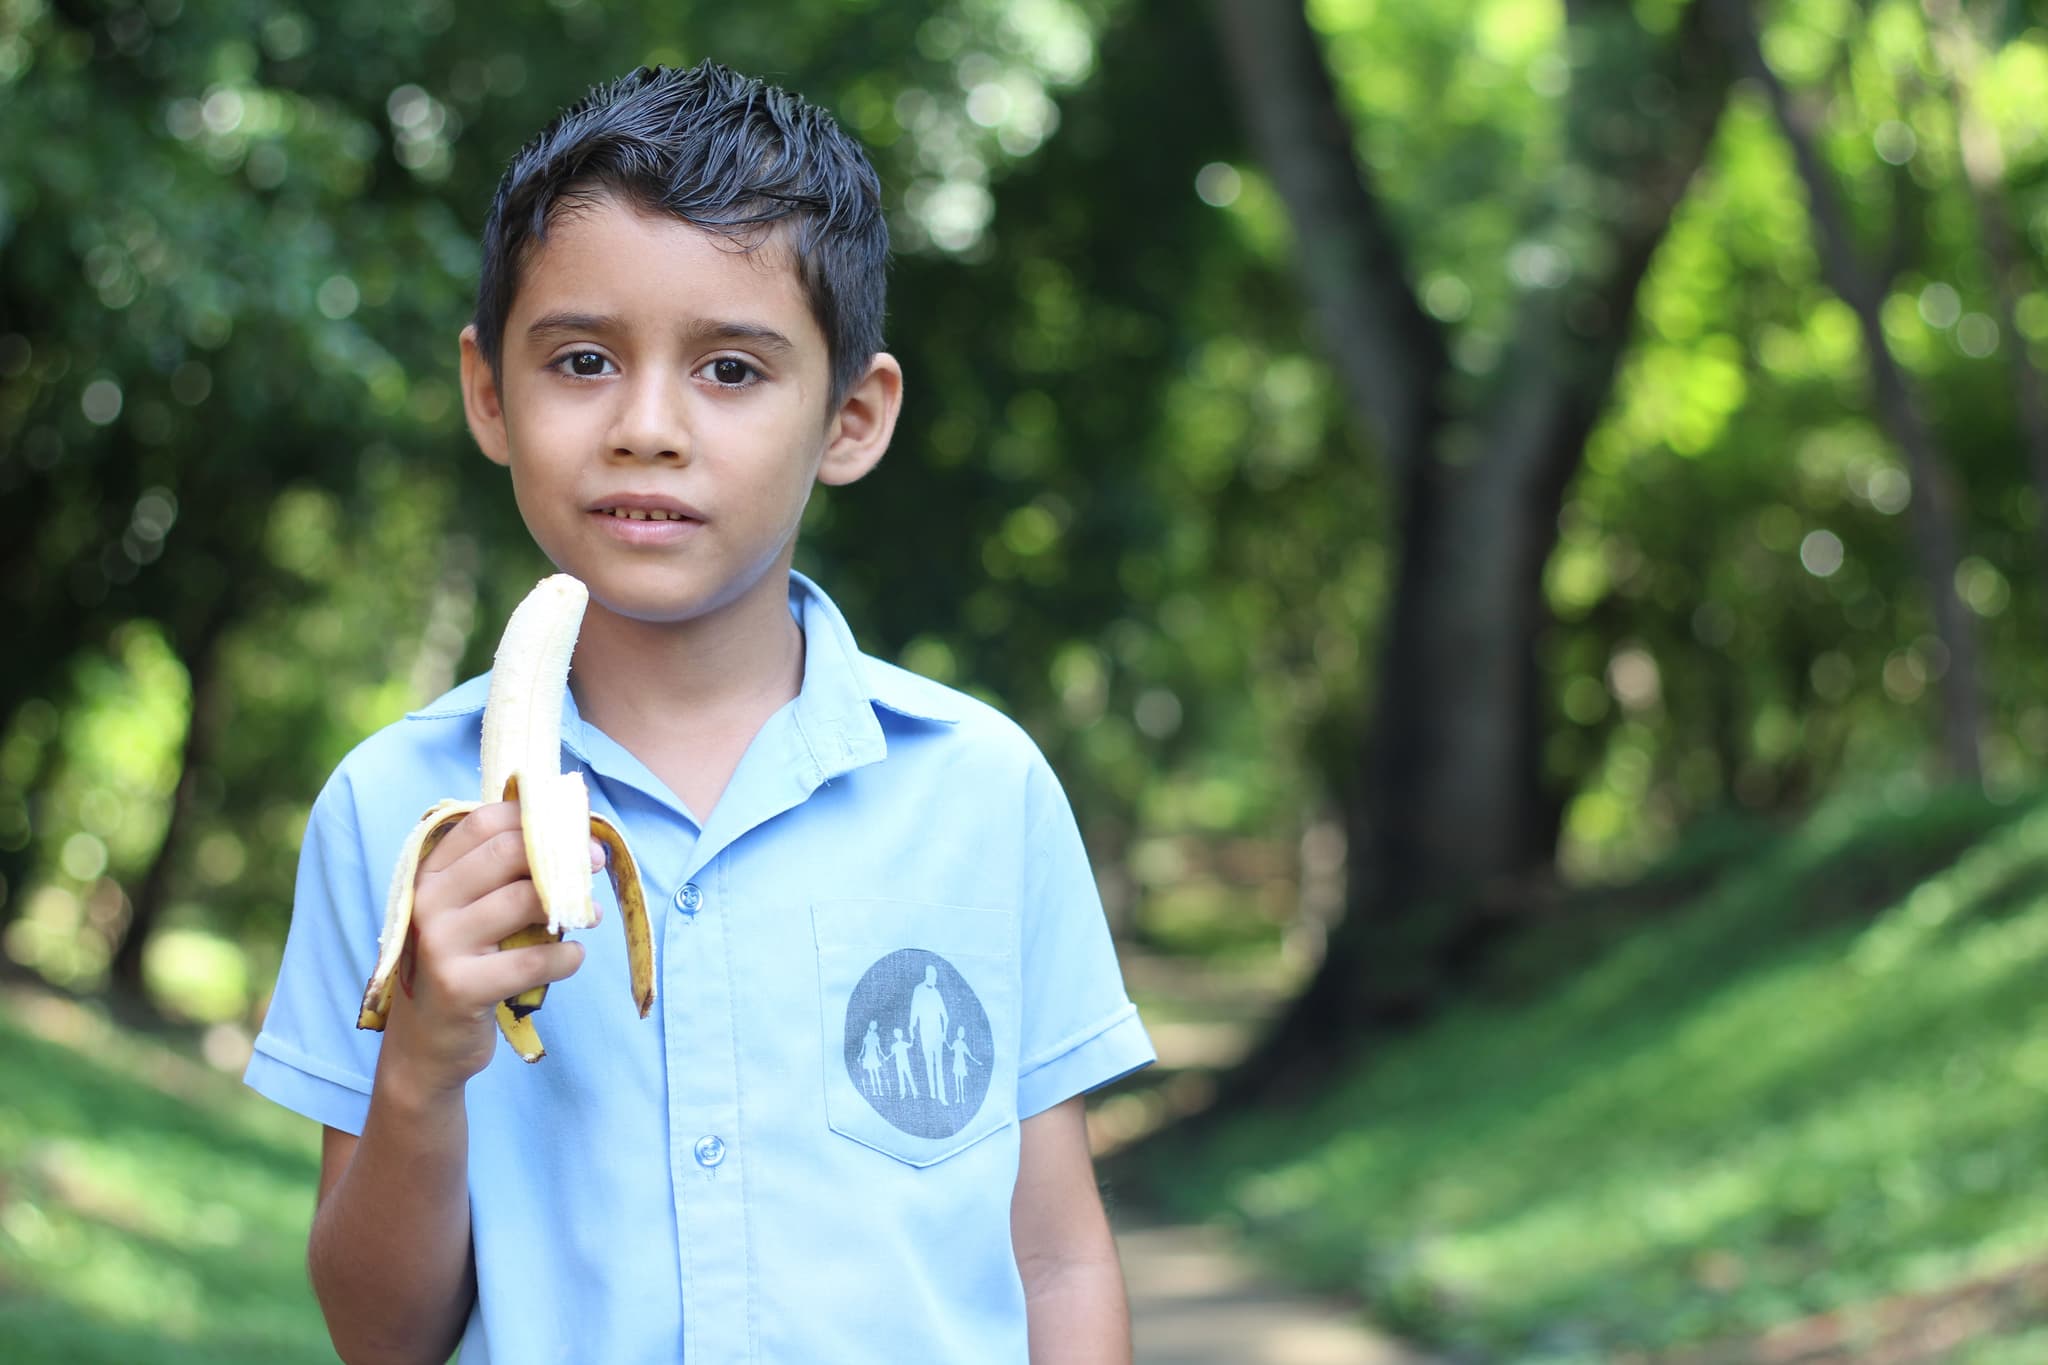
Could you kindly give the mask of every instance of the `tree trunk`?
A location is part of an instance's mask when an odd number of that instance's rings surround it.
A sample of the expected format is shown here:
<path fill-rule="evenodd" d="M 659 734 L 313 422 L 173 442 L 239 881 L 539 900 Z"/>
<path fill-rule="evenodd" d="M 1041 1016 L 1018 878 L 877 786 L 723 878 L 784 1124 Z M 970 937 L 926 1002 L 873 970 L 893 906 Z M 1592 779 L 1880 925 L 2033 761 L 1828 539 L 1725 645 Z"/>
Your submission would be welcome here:
<path fill-rule="evenodd" d="M 5 928 L 21 917 L 27 906 L 27 884 L 35 863 L 36 852 L 35 825 L 44 785 L 55 768 L 59 742 L 53 737 L 39 745 L 34 768 L 27 774 L 19 789 L 26 806 L 29 825 L 27 836 L 18 847 L 0 846 L 0 928 Z M 4 743 L 13 725 L 21 723 L 18 706 L 13 712 L 0 713 L 10 717 L 5 726 L 0 728 L 0 743 Z"/>
<path fill-rule="evenodd" d="M 1915 555 L 1927 585 L 1936 634 L 1950 656 L 1938 683 L 1943 713 L 1943 757 L 1953 774 L 1971 781 L 1981 780 L 1979 744 L 1982 710 L 1974 626 L 1955 584 L 1960 558 L 1953 496 L 1935 437 L 1885 336 L 1881 315 L 1884 284 L 1859 259 L 1849 225 L 1814 140 L 1810 119 L 1763 57 L 1749 0 L 1710 0 L 1735 61 L 1763 87 L 1806 190 L 1815 245 L 1824 279 L 1856 315 L 1864 346 L 1872 395 L 1879 417 L 1903 455 L 1912 484 L 1910 519 Z"/>
<path fill-rule="evenodd" d="M 1442 333 L 1411 292 L 1404 250 L 1354 150 L 1354 135 L 1300 0 L 1219 0 L 1216 10 L 1225 61 L 1251 143 L 1288 207 L 1305 295 L 1356 418 L 1378 443 L 1382 457 L 1396 470 L 1419 462 L 1434 437 L 1441 415 L 1438 399 L 1450 365 Z"/>
<path fill-rule="evenodd" d="M 190 681 L 191 705 L 187 731 L 181 748 L 179 773 L 161 842 L 131 901 L 131 912 L 113 949 L 109 981 L 115 991 L 137 1001 L 146 999 L 143 962 L 148 941 L 170 899 L 175 882 L 175 874 L 189 837 L 199 776 L 209 764 L 226 717 L 228 703 L 222 659 L 222 642 L 233 613 L 220 609 L 205 619 L 183 657 Z"/>
<path fill-rule="evenodd" d="M 1346 816 L 1350 842 L 1345 909 L 1316 976 L 1232 1085 L 1232 1099 L 1271 1094 L 1313 1080 L 1365 1030 L 1408 1022 L 1431 1009 L 1533 876 L 1548 874 L 1560 807 L 1544 793 L 1540 760 L 1544 726 L 1537 642 L 1550 623 L 1540 577 L 1557 540 L 1559 507 L 1617 373 L 1640 282 L 1716 127 L 1729 81 L 1724 64 L 1699 54 L 1697 9 L 1671 37 L 1656 41 L 1636 26 L 1627 6 L 1588 2 L 1568 6 L 1578 70 L 1567 125 L 1574 167 L 1593 188 L 1557 207 L 1576 227 L 1593 218 L 1602 246 L 1576 262 L 1578 276 L 1559 289 L 1530 289 L 1496 387 L 1465 412 L 1443 408 L 1448 348 L 1406 288 L 1401 253 L 1352 148 L 1335 95 L 1301 6 L 1276 0 L 1220 0 L 1219 15 L 1243 120 L 1291 215 L 1313 308 L 1365 429 L 1374 436 L 1399 495 L 1398 558 L 1373 719 L 1360 760 L 1363 776 Z M 1668 96 L 1645 136 L 1637 97 L 1643 77 L 1660 80 Z"/>

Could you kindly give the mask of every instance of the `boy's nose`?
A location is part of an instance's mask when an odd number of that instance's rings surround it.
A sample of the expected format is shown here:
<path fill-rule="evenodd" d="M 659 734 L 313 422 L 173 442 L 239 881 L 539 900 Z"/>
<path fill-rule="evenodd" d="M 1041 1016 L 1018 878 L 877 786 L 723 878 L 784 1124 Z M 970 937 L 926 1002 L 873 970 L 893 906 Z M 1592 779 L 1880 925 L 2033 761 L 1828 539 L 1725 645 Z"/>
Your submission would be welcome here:
<path fill-rule="evenodd" d="M 688 458 L 690 443 L 681 396 L 675 383 L 658 379 L 650 379 L 634 385 L 624 397 L 611 433 L 613 455 L 645 460 L 680 460 Z"/>

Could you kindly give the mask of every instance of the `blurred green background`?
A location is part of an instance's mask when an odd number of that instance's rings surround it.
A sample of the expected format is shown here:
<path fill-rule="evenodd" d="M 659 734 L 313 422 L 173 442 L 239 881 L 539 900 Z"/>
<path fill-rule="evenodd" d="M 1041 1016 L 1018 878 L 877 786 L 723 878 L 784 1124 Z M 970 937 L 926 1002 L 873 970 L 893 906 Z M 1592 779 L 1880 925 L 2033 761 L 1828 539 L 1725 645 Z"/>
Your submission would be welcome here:
<path fill-rule="evenodd" d="M 1442 0 L 792 0 L 771 6 L 604 0 L 296 8 L 283 0 L 0 0 L 0 1339 L 10 1360 L 326 1359 L 300 1266 L 314 1136 L 235 1085 L 283 945 L 299 831 L 318 784 L 354 742 L 487 663 L 500 623 L 544 567 L 461 427 L 453 341 L 471 306 L 481 214 L 508 155 L 585 86 L 639 64 L 715 58 L 806 92 L 860 134 L 882 170 L 896 244 L 888 338 L 910 376 L 905 423 L 876 476 L 813 501 L 802 551 L 874 652 L 997 701 L 1027 725 L 1069 783 L 1162 1065 L 1097 1102 L 1093 1129 L 1119 1199 L 1238 1228 L 1271 1265 L 1431 1347 L 1474 1362 L 2048 1359 L 2048 1012 L 2034 983 L 2048 951 L 2048 381 L 2048 19 L 2020 0 Z"/>

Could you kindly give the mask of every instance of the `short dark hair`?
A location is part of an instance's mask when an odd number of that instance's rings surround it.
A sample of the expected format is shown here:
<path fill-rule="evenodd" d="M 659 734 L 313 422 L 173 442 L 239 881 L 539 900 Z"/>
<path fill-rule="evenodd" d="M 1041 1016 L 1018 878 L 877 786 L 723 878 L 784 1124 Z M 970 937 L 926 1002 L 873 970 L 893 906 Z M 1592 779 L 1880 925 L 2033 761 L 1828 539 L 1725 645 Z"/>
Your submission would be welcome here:
<path fill-rule="evenodd" d="M 475 325 L 480 349 L 495 374 L 501 367 L 503 333 L 524 265 L 560 207 L 608 194 L 647 212 L 667 213 L 753 249 L 779 224 L 814 316 L 827 340 L 835 405 L 859 378 L 881 345 L 889 243 L 878 178 L 863 149 L 823 110 L 788 92 L 708 61 L 687 69 L 647 66 L 593 90 L 559 115 L 512 159 L 496 191 L 485 227 Z"/>

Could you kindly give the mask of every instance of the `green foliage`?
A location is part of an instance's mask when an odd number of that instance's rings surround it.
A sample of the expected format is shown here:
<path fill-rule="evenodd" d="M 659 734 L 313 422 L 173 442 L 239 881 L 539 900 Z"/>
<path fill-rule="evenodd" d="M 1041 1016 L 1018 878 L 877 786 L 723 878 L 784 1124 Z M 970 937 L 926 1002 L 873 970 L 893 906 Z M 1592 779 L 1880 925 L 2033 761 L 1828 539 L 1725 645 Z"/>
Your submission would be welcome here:
<path fill-rule="evenodd" d="M 877 151 L 900 245 L 890 332 L 913 380 L 897 449 L 877 477 L 815 503 L 804 550 L 878 649 L 1010 705 L 1054 753 L 1103 852 L 1230 834 L 1292 848 L 1352 779 L 1389 575 L 1387 497 L 1292 297 L 1289 227 L 1230 119 L 1212 34 L 1187 6 L 1121 0 L 788 6 L 767 17 L 618 0 L 310 14 L 274 0 L 239 7 L 14 2 L 0 13 L 0 89 L 22 126 L 69 131 L 0 146 L 0 598 L 23 643 L 0 682 L 0 914 L 18 919 L 76 855 L 122 779 L 58 740 L 107 710 L 83 682 L 150 637 L 170 655 L 146 701 L 172 753 L 197 679 L 218 675 L 233 721 L 199 762 L 195 825 L 174 858 L 172 921 L 277 941 L 299 814 L 333 761 L 359 736 L 485 660 L 496 622 L 539 569 L 495 471 L 467 449 L 454 392 L 451 335 L 467 311 L 478 221 L 505 156 L 586 83 L 641 61 L 716 56 L 774 74 L 835 108 Z M 1910 485 L 1867 413 L 1853 326 L 1816 281 L 1801 200 L 1770 122 L 1740 101 L 1653 268 L 1615 400 L 1590 445 L 1548 574 L 1546 773 L 1565 811 L 1561 861 L 1574 877 L 1628 872 L 1705 812 L 1795 806 L 1844 781 L 1879 780 L 1919 762 L 1939 654 L 1904 539 Z M 2035 499 L 2017 462 L 2001 363 L 2012 345 L 2048 342 L 2048 293 L 2030 276 L 2020 338 L 1986 333 L 1989 284 L 1956 158 L 1946 80 L 1912 4 L 1810 3 L 1775 8 L 1766 43 L 1789 80 L 1830 96 L 1827 147 L 1867 245 L 1896 264 L 1891 339 L 1915 368 L 1970 493 L 1965 592 L 1987 634 L 1995 712 L 1986 766 L 2001 791 L 2032 779 L 2048 750 L 2048 711 L 2037 705 Z M 1584 222 L 1625 189 L 1572 173 L 1564 95 L 1607 65 L 1566 50 L 1560 12 L 1507 0 L 1416 7 L 1322 0 L 1311 8 L 1424 307 L 1453 330 L 1460 385 L 1494 385 L 1516 303 L 1591 264 Z M 2038 257 L 2048 196 L 2048 34 L 2024 26 L 2004 35 L 1974 92 L 2001 132 L 2013 216 Z M 126 898 L 146 869 L 170 777 L 129 792 L 105 874 Z M 1684 7 L 1640 4 L 1637 17 L 1663 32 Z"/>
<path fill-rule="evenodd" d="M 1546 755 L 1559 788 L 1573 793 L 1561 853 L 1570 872 L 1608 875 L 1634 866 L 1697 815 L 1733 801 L 1763 809 L 1801 804 L 1840 784 L 1883 780 L 1921 761 L 1935 681 L 1946 667 L 1904 527 L 1915 489 L 1871 412 L 1854 318 L 1819 282 L 1801 195 L 1781 139 L 1757 100 L 1739 99 L 1644 286 L 1640 333 L 1565 511 L 1564 540 L 1545 583 L 1559 622 L 1547 646 L 1557 717 Z M 1983 751 L 1990 788 L 2011 794 L 2037 778 L 2048 750 L 2048 719 L 2034 703 L 2040 664 L 2031 626 L 2043 612 L 2038 504 L 2014 430 L 2010 348 L 2048 364 L 2048 307 L 2026 305 L 2021 336 L 1999 335 L 1977 218 L 1958 166 L 1949 73 L 1930 53 L 1917 5 L 1881 4 L 1862 23 L 1851 6 L 1806 3 L 1775 9 L 1765 47 L 1783 76 L 1828 99 L 1827 148 L 1868 257 L 1892 270 L 1887 338 L 1911 369 L 1968 501 L 1960 584 L 1985 646 L 1991 723 Z M 2020 287 L 2038 292 L 2044 151 L 2041 88 L 2048 34 L 2034 27 L 2000 48 L 1971 93 L 1998 121 L 2015 218 L 2035 239 Z"/>
<path fill-rule="evenodd" d="M 2038 1180 L 2031 1136 L 2048 1117 L 2048 1015 L 2035 988 L 2048 951 L 2048 808 L 1901 796 L 1894 805 L 1833 805 L 1798 830 L 1724 862 L 1710 890 L 1617 941 L 1531 999 L 1465 1008 L 1410 1040 L 1385 1044 L 1303 1111 L 1240 1114 L 1194 1151 L 1165 1151 L 1132 1172 L 1181 1213 L 1230 1220 L 1303 1280 L 1363 1295 L 1375 1315 L 1437 1340 L 1521 1361 L 1601 1360 L 1621 1352 L 1753 1332 L 1794 1317 L 1948 1284 L 2030 1259 L 2048 1239 L 2048 1187 Z"/>

